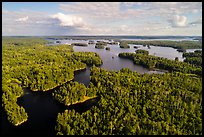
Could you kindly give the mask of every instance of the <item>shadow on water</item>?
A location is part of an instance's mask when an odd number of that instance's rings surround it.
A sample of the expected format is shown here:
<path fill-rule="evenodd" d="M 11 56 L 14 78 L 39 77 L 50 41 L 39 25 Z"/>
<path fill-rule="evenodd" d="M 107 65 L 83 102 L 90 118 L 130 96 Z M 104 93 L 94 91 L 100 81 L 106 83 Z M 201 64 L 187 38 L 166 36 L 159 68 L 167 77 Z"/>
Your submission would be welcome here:
<path fill-rule="evenodd" d="M 74 72 L 74 80 L 72 81 L 77 81 L 78 83 L 82 83 L 86 86 L 88 86 L 90 82 L 90 67 L 87 66 L 86 69 L 80 70 Z"/>
<path fill-rule="evenodd" d="M 55 129 L 57 114 L 65 111 L 65 109 L 73 109 L 78 112 L 81 113 L 85 112 L 90 109 L 94 106 L 97 106 L 100 99 L 99 97 L 93 98 L 86 101 L 82 103 L 74 104 L 75 105 L 66 106 L 62 104 L 57 101 L 52 97 L 52 93 L 53 91 L 58 89 L 60 86 L 57 87 L 51 90 L 43 92 L 39 92 L 31 91 L 31 90 L 27 88 L 23 88 L 24 92 L 23 96 L 18 98 L 17 103 L 19 105 L 25 108 L 26 113 L 27 112 L 28 116 L 28 120 L 22 124 L 18 126 L 14 126 L 7 120 L 7 116 L 5 111 L 4 110 L 1 112 L 2 116 L 1 129 L 2 130 L 1 135 L 44 135 L 49 136 L 56 135 Z M 82 83 L 88 86 L 90 79 L 89 74 L 90 76 L 90 68 L 85 69 L 87 70 L 83 70 L 75 72 L 75 76 L 73 81 L 78 81 L 76 82 Z"/>
<path fill-rule="evenodd" d="M 66 108 L 67 109 L 71 110 L 73 109 L 77 112 L 81 113 L 85 112 L 90 109 L 94 106 L 98 106 L 98 102 L 100 99 L 100 97 L 93 98 L 86 101 L 82 103 L 79 103 L 68 106 L 66 106 L 53 99 L 51 92 L 49 92 L 39 93 L 26 90 L 25 95 L 19 98 L 17 102 L 19 105 L 24 107 L 28 115 L 28 120 L 24 123 L 18 126 L 14 126 L 10 123 L 8 122 L 7 117 L 7 116 L 4 110 L 2 113 L 3 114 L 2 121 L 3 125 L 2 130 L 2 135 L 54 135 L 56 134 L 55 130 L 56 120 L 58 113 L 64 112 Z"/>

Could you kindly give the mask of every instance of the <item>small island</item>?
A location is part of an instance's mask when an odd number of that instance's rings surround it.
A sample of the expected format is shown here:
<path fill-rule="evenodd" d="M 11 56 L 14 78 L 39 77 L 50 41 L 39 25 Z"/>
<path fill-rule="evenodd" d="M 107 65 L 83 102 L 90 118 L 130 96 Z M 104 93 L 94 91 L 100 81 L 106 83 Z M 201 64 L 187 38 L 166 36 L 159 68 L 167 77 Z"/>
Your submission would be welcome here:
<path fill-rule="evenodd" d="M 85 43 L 73 43 L 70 45 L 74 46 L 78 46 L 87 47 L 89 45 Z"/>
<path fill-rule="evenodd" d="M 91 40 L 87 43 L 90 44 L 95 44 L 95 42 Z"/>
<path fill-rule="evenodd" d="M 135 46 L 132 48 L 138 49 L 139 47 L 140 46 Z"/>
<path fill-rule="evenodd" d="M 129 48 L 131 47 L 127 44 L 120 43 L 120 48 Z"/>
<path fill-rule="evenodd" d="M 110 47 L 106 47 L 105 49 L 109 51 L 110 51 Z"/>
<path fill-rule="evenodd" d="M 99 41 L 101 42 L 97 42 L 95 46 L 95 48 L 100 49 L 104 49 L 104 47 L 108 45 L 107 44 L 106 42 Z"/>
<path fill-rule="evenodd" d="M 96 45 L 95 48 L 100 49 L 104 49 L 104 46 L 102 45 Z"/>

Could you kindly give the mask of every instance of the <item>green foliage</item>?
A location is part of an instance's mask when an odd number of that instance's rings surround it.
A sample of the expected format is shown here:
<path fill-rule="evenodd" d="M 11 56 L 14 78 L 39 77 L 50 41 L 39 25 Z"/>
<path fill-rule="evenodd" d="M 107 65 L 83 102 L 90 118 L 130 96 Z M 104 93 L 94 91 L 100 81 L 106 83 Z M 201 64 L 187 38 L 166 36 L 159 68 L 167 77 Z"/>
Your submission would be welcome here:
<path fill-rule="evenodd" d="M 139 49 L 135 51 L 138 55 L 139 54 L 148 55 L 150 53 L 148 51 Z"/>
<path fill-rule="evenodd" d="M 121 47 L 119 48 L 130 48 L 129 44 L 128 46 L 129 43 L 120 42 L 119 46 Z"/>
<path fill-rule="evenodd" d="M 105 46 L 107 46 L 107 42 L 99 41 L 98 41 L 95 46 L 95 48 L 100 49 L 104 49 Z"/>
<path fill-rule="evenodd" d="M 100 49 L 104 49 L 104 45 L 99 45 L 97 44 L 96 43 L 95 48 Z"/>
<path fill-rule="evenodd" d="M 102 60 L 101 60 L 99 55 L 97 53 L 89 52 L 74 52 L 72 55 L 72 57 L 76 60 L 84 63 L 90 66 L 94 65 L 99 66 L 102 64 Z"/>
<path fill-rule="evenodd" d="M 202 74 L 202 67 L 196 66 L 193 65 L 185 62 L 180 62 L 172 60 L 171 60 L 164 58 L 151 55 L 138 54 L 132 53 L 120 53 L 118 56 L 122 58 L 125 58 L 133 60 L 134 63 L 140 65 L 144 66 L 145 67 L 150 69 L 154 69 L 154 68 L 167 70 L 171 72 L 176 72 L 189 73 L 196 74 L 201 76 Z"/>
<path fill-rule="evenodd" d="M 132 135 L 193 135 L 197 134 L 202 135 L 202 78 L 192 75 L 175 72 L 174 73 L 156 74 L 145 74 L 143 75 L 128 69 L 123 69 L 120 71 L 108 71 L 95 67 L 91 68 L 91 83 L 88 89 L 93 88 L 97 91 L 97 95 L 101 97 L 98 106 L 94 106 L 89 110 L 81 114 L 72 110 L 65 110 L 65 112 L 58 114 L 56 129 L 58 135 Z"/>
<path fill-rule="evenodd" d="M 102 64 L 102 60 L 100 58 L 98 54 L 90 52 L 81 52 L 77 53 L 73 52 L 73 46 L 69 45 L 46 46 L 46 41 L 36 38 L 9 38 L 5 37 L 2 42 L 3 43 L 2 50 L 2 88 L 3 92 L 2 100 L 3 104 L 2 105 L 5 109 L 8 116 L 8 119 L 12 124 L 17 125 L 27 120 L 27 115 L 24 109 L 17 104 L 17 98 L 23 95 L 22 87 L 26 87 L 31 89 L 33 91 L 46 91 L 52 89 L 69 81 L 74 78 L 74 71 L 86 68 L 86 64 L 90 65 L 94 65 L 98 66 Z"/>
<path fill-rule="evenodd" d="M 70 45 L 75 46 L 80 46 L 87 47 L 89 45 L 85 43 L 73 43 Z"/>
<path fill-rule="evenodd" d="M 96 46 L 107 46 L 107 42 L 102 41 L 98 41 L 96 44 Z"/>
<path fill-rule="evenodd" d="M 188 62 L 188 63 L 196 65 L 202 67 L 202 50 L 196 50 L 196 51 L 188 53 L 183 53 L 183 57 L 185 57 L 184 62 Z"/>
<path fill-rule="evenodd" d="M 175 61 L 179 62 L 177 61 L 179 61 L 178 57 L 175 57 Z"/>
<path fill-rule="evenodd" d="M 194 52 L 184 53 L 183 52 L 183 57 L 202 57 L 202 50 L 195 50 Z"/>
<path fill-rule="evenodd" d="M 8 45 L 3 45 L 3 62 L 2 62 L 5 73 L 9 73 L 11 77 L 15 78 L 23 82 L 23 86 L 30 87 L 34 91 L 40 90 L 45 91 L 53 88 L 64 83 L 73 79 L 74 77 L 74 71 L 80 69 L 86 69 L 86 64 L 90 65 L 94 65 L 98 66 L 102 64 L 102 60 L 100 58 L 98 54 L 89 52 L 79 52 L 77 53 L 73 52 L 72 46 L 68 45 L 46 46 L 42 45 L 22 46 L 12 46 L 12 44 Z"/>
<path fill-rule="evenodd" d="M 43 45 L 49 43 L 45 40 L 41 38 L 34 38 L 18 37 L 4 37 L 2 38 L 3 42 L 2 40 L 2 45 L 17 46 L 25 46 L 40 45 L 38 44 Z"/>
<path fill-rule="evenodd" d="M 124 40 L 126 41 L 121 41 L 120 45 L 126 47 L 124 46 L 128 46 L 128 44 L 145 45 L 143 46 L 149 45 L 156 46 L 167 47 L 171 47 L 177 49 L 181 49 L 179 50 L 183 52 L 184 51 L 186 50 L 184 49 L 202 48 L 202 42 L 200 41 L 165 41 L 167 40 L 163 41 L 162 40 L 156 41 L 158 40 L 150 41 L 130 41 Z"/>
<path fill-rule="evenodd" d="M 96 97 L 96 91 L 91 90 L 85 87 L 85 85 L 77 83 L 78 82 L 74 82 L 70 81 L 72 82 L 65 84 L 59 88 L 60 89 L 54 91 L 52 94 L 55 99 L 61 103 L 62 103 L 68 106 L 69 105 L 74 104 L 80 102 L 82 102 L 86 100 L 86 98 L 89 98 Z"/>
<path fill-rule="evenodd" d="M 2 96 L 2 105 L 4 108 L 7 114 L 7 118 L 9 122 L 16 126 L 24 122 L 28 119 L 28 116 L 26 112 L 25 113 L 25 109 L 17 104 L 17 98 L 23 95 L 23 91 L 21 87 L 18 84 L 14 83 L 3 83 L 2 88 L 3 93 Z"/>

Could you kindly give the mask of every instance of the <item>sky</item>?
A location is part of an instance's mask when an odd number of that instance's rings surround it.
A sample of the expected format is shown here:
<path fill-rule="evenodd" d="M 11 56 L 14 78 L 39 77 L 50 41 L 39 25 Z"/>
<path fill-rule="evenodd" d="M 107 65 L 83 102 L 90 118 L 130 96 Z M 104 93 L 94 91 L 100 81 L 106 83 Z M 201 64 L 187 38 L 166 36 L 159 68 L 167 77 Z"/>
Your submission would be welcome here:
<path fill-rule="evenodd" d="M 166 35 L 171 36 L 202 36 L 202 2 L 2 2 L 2 36 L 40 36 L 73 35 L 125 35 L 148 36 L 162 36 Z"/>

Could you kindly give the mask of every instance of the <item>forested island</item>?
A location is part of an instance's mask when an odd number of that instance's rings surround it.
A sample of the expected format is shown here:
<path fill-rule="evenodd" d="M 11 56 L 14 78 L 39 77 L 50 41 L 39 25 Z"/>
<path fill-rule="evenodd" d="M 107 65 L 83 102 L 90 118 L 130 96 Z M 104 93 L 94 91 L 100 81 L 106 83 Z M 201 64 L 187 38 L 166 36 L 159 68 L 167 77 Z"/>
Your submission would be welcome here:
<path fill-rule="evenodd" d="M 120 53 L 118 58 L 124 58 L 132 60 L 134 64 L 140 65 L 151 70 L 158 69 L 163 69 L 168 71 L 163 74 L 141 74 L 126 68 L 116 71 L 110 71 L 100 68 L 103 62 L 98 54 L 93 52 L 74 52 L 73 47 L 81 44 L 71 44 L 73 45 L 60 44 L 48 46 L 48 41 L 42 38 L 11 38 L 4 37 L 2 43 L 2 101 L 2 105 L 6 112 L 8 121 L 17 126 L 28 120 L 29 116 L 24 108 L 16 103 L 18 98 L 24 95 L 23 88 L 27 88 L 35 92 L 45 92 L 53 89 L 52 96 L 54 100 L 62 105 L 68 107 L 63 112 L 57 113 L 55 129 L 57 135 L 202 135 L 202 51 L 196 51 L 193 53 L 183 53 L 184 62 L 179 61 L 178 58 L 171 60 L 165 58 L 149 55 L 148 51 L 138 49 L 133 53 Z M 193 46 L 197 48 L 201 46 L 196 42 L 174 42 L 152 41 L 148 42 L 140 41 L 140 44 L 148 45 L 163 46 L 185 49 Z M 92 107 L 87 111 L 80 113 L 73 109 L 68 109 L 69 106 L 87 101 L 96 97 L 100 98 L 98 105 Z M 87 66 L 91 67 L 90 74 L 90 84 L 86 86 L 73 80 L 75 71 L 86 69 Z M 128 48 L 131 43 L 122 41 L 121 47 Z M 107 43 L 99 42 L 96 45 L 104 47 Z"/>
<path fill-rule="evenodd" d="M 89 45 L 85 43 L 73 43 L 70 45 L 74 46 L 78 46 L 87 47 Z"/>
<path fill-rule="evenodd" d="M 89 65 L 94 65 L 98 66 L 102 64 L 102 60 L 100 58 L 96 53 L 90 52 L 73 52 L 73 46 L 69 45 L 46 46 L 46 41 L 42 39 L 34 38 L 4 38 L 2 44 L 3 42 L 2 53 L 2 88 L 3 92 L 2 99 L 2 104 L 5 109 L 8 116 L 8 120 L 14 125 L 18 125 L 27 120 L 27 115 L 23 107 L 17 105 L 17 98 L 23 95 L 22 87 L 26 87 L 34 91 L 46 91 L 54 88 L 61 85 L 74 78 L 74 71 L 84 69 L 86 68 L 86 64 Z"/>
<path fill-rule="evenodd" d="M 202 76 L 202 66 L 199 66 L 191 64 L 184 62 L 182 62 L 171 60 L 164 58 L 151 55 L 147 55 L 149 54 L 148 51 L 142 50 L 137 50 L 136 53 L 120 53 L 118 56 L 122 58 L 125 58 L 133 60 L 134 63 L 138 65 L 141 65 L 147 68 L 152 69 L 156 69 L 154 68 L 167 70 L 171 72 L 175 71 L 176 72 L 189 73 L 196 74 L 200 76 Z"/>
<path fill-rule="evenodd" d="M 98 41 L 95 46 L 95 48 L 100 49 L 104 49 L 105 46 L 107 46 L 107 42 L 99 41 Z"/>
<path fill-rule="evenodd" d="M 196 50 L 196 51 L 188 53 L 184 53 L 183 56 L 184 58 L 185 56 L 184 62 L 188 62 L 188 63 L 196 65 L 202 67 L 202 50 Z"/>
<path fill-rule="evenodd" d="M 129 45 L 128 44 L 142 45 L 147 46 L 151 45 L 154 46 L 168 47 L 172 47 L 173 48 L 178 49 L 178 51 L 184 52 L 187 50 L 185 49 L 201 48 L 202 48 L 202 41 L 186 41 L 188 40 L 184 41 L 170 41 L 166 40 L 162 41 L 163 40 L 146 41 L 134 41 L 128 40 L 124 40 L 120 42 L 120 47 L 123 48 L 129 48 Z"/>

